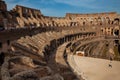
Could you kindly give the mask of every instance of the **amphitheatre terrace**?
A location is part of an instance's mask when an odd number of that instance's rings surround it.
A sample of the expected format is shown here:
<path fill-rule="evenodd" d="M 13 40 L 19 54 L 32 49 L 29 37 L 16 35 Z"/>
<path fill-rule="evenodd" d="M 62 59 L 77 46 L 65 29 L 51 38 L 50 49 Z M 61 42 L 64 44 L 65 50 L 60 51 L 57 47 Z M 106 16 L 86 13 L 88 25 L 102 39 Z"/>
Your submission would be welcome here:
<path fill-rule="evenodd" d="M 119 77 L 120 71 L 119 69 L 120 67 L 120 15 L 116 12 L 111 12 L 84 14 L 80 14 L 66 13 L 66 17 L 56 17 L 44 16 L 41 12 L 41 11 L 36 9 L 25 7 L 20 5 L 16 5 L 12 10 L 8 11 L 7 8 L 5 1 L 1 0 L 0 1 L 0 80 L 120 80 L 120 75 Z M 75 53 L 78 51 L 82 51 L 84 52 L 84 56 L 79 56 L 81 55 Z"/>

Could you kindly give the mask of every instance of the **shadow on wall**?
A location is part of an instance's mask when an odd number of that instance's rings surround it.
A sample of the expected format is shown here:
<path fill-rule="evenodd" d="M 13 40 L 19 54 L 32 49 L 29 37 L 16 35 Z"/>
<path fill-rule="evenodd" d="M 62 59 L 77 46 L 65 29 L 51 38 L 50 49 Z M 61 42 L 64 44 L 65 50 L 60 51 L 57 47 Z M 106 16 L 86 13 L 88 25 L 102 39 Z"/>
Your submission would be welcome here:
<path fill-rule="evenodd" d="M 0 67 L 4 62 L 5 54 L 2 52 L 0 54 Z"/>

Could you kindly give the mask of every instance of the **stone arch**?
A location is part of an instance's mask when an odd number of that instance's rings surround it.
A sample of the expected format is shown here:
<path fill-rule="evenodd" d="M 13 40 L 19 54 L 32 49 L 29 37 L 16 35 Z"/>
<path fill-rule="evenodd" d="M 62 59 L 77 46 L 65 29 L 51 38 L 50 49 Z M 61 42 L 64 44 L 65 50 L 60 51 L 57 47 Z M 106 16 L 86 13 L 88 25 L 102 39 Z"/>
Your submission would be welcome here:
<path fill-rule="evenodd" d="M 115 26 L 113 30 L 113 35 L 115 36 L 119 36 L 120 35 L 120 31 L 119 28 L 120 30 L 119 26 Z"/>
<path fill-rule="evenodd" d="M 98 24 L 101 25 L 102 25 L 102 21 L 101 17 L 98 17 Z"/>
<path fill-rule="evenodd" d="M 101 29 L 101 34 L 104 34 L 104 29 Z"/>
<path fill-rule="evenodd" d="M 36 24 L 34 21 L 33 26 L 37 26 L 37 22 Z"/>
<path fill-rule="evenodd" d="M 106 20 L 107 24 L 111 24 L 109 23 L 111 22 L 109 17 L 106 17 Z"/>
<path fill-rule="evenodd" d="M 80 18 L 80 20 L 83 20 L 83 18 Z"/>
<path fill-rule="evenodd" d="M 119 24 L 120 20 L 119 18 L 115 18 L 114 21 L 115 24 Z"/>
<path fill-rule="evenodd" d="M 98 17 L 98 20 L 101 20 L 101 17 Z"/>
<path fill-rule="evenodd" d="M 42 25 L 40 22 L 39 24 L 40 28 Z"/>
<path fill-rule="evenodd" d="M 0 67 L 4 62 L 5 55 L 4 52 L 1 52 L 0 55 Z"/>
<path fill-rule="evenodd" d="M 94 21 L 97 21 L 97 18 L 94 18 Z"/>
<path fill-rule="evenodd" d="M 119 21 L 120 21 L 120 19 L 118 18 L 113 19 Z"/>
<path fill-rule="evenodd" d="M 71 22 L 70 25 L 71 26 L 75 26 L 75 22 Z"/>
<path fill-rule="evenodd" d="M 24 26 L 27 27 L 30 25 L 26 23 L 25 24 L 24 22 Z"/>
<path fill-rule="evenodd" d="M 111 24 L 114 24 L 114 21 L 112 21 Z"/>
<path fill-rule="evenodd" d="M 117 36 L 120 34 L 119 31 L 119 29 L 114 29 L 114 35 Z"/>
<path fill-rule="evenodd" d="M 114 29 L 112 27 L 111 29 L 111 35 L 113 35 L 113 33 Z"/>
<path fill-rule="evenodd" d="M 84 20 L 83 22 L 83 26 L 86 24 Z"/>
<path fill-rule="evenodd" d="M 4 30 L 4 26 L 0 24 L 0 31 Z"/>
<path fill-rule="evenodd" d="M 94 18 L 94 24 L 96 25 L 98 20 L 96 19 L 98 18 Z"/>
<path fill-rule="evenodd" d="M 93 23 L 93 21 L 90 21 L 90 25 L 94 24 Z"/>
<path fill-rule="evenodd" d="M 84 21 L 87 21 L 87 18 L 84 18 Z"/>
<path fill-rule="evenodd" d="M 7 40 L 7 44 L 9 47 L 10 43 L 10 40 Z"/>
<path fill-rule="evenodd" d="M 2 48 L 2 42 L 0 42 L 0 48 Z"/>

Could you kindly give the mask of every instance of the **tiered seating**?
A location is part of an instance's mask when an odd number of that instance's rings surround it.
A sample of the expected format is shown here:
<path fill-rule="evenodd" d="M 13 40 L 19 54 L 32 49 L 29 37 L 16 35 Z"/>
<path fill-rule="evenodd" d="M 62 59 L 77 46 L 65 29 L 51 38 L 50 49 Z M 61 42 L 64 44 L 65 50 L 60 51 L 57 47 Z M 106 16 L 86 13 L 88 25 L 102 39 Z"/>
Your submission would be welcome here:
<path fill-rule="evenodd" d="M 98 57 L 102 54 L 100 52 L 104 45 L 105 41 L 101 41 L 103 42 L 99 42 L 99 43 L 95 49 L 94 50 L 91 56 L 95 57 L 98 56 Z"/>
<path fill-rule="evenodd" d="M 113 43 L 112 41 L 105 41 L 107 40 L 100 38 L 102 39 L 98 39 L 97 37 L 95 38 L 90 38 L 86 39 L 88 38 L 82 39 L 81 40 L 81 44 L 80 44 L 77 46 L 74 45 L 74 47 L 72 51 L 74 55 L 76 52 L 77 51 L 84 51 L 85 52 L 85 56 L 93 57 L 100 58 L 109 59 L 111 56 L 114 60 L 115 52 L 114 54 L 114 49 L 113 45 L 112 47 Z M 76 41 L 74 44 L 77 43 Z"/>
<path fill-rule="evenodd" d="M 100 25 L 104 24 L 103 23 L 107 24 L 111 24 L 112 20 L 114 25 L 114 16 L 116 16 L 116 13 L 110 13 L 109 12 L 107 16 L 102 16 L 103 13 L 93 17 L 93 15 L 89 14 L 74 16 L 71 15 L 67 17 L 51 17 L 42 15 L 40 11 L 38 10 L 25 7 L 21 6 L 17 6 L 12 12 L 7 12 L 6 10 L 7 15 L 11 16 L 10 21 L 8 16 L 6 17 L 0 14 L 1 18 L 2 19 L 6 18 L 11 25 L 10 27 L 15 23 L 14 27 L 21 28 L 28 28 L 28 30 L 30 30 L 31 35 L 23 37 L 16 41 L 17 42 L 12 45 L 13 46 L 15 50 L 14 55 L 10 56 L 12 58 L 6 60 L 4 64 L 2 66 L 1 72 L 4 72 L 1 74 L 3 80 L 10 80 L 8 79 L 17 80 L 26 80 L 22 78 L 32 78 L 36 80 L 42 80 L 49 79 L 54 80 L 52 79 L 59 80 L 59 79 L 63 80 L 63 78 L 66 80 L 72 80 L 76 78 L 70 70 L 69 71 L 68 63 L 64 57 L 65 49 L 66 49 L 66 45 L 70 42 L 72 43 L 70 47 L 72 49 L 71 51 L 74 55 L 76 50 L 84 51 L 87 56 L 94 57 L 92 56 L 96 56 L 100 57 L 105 55 L 101 52 L 103 48 L 101 47 L 105 47 L 104 43 L 100 42 L 102 40 L 97 37 L 90 37 L 91 34 L 86 35 L 86 33 L 90 31 L 96 33 L 93 35 L 97 35 L 97 29 L 96 25 L 101 27 Z M 74 63 L 74 60 L 71 55 L 68 55 L 68 60 L 70 65 L 75 68 L 75 72 L 79 73 L 81 75 L 83 74 L 81 70 L 80 69 L 76 67 L 78 65 Z M 41 29 L 46 29 L 45 31 L 49 30 L 49 32 L 40 33 L 36 34 L 38 31 L 36 33 L 36 29 L 34 32 L 35 27 L 41 27 Z M 110 21 L 106 18 L 102 23 L 101 21 L 102 19 L 97 17 L 101 15 L 101 17 L 105 18 L 108 16 L 110 17 Z M 83 33 L 84 36 L 77 38 L 75 37 L 79 32 Z M 111 43 L 107 48 L 107 49 L 112 48 L 114 47 L 110 47 Z M 13 19 L 13 23 L 11 18 L 15 18 L 15 22 Z M 113 18 L 109 15 L 113 14 Z M 15 52 L 19 51 L 19 53 L 18 54 Z M 30 28 L 34 26 L 34 29 Z M 71 76 L 68 78 L 65 76 Z M 108 54 L 108 51 L 105 52 Z M 47 58 L 49 59 L 47 61 L 46 57 Z M 33 35 L 34 33 L 37 35 Z M 31 31 L 33 31 L 33 34 L 32 33 Z M 58 67 L 58 70 L 54 70 L 57 69 Z M 77 75 L 80 77 L 82 76 Z M 72 75 L 73 78 L 71 78 Z"/>
<path fill-rule="evenodd" d="M 18 48 L 17 47 L 24 53 L 27 51 L 25 50 L 29 50 L 26 52 L 29 52 L 30 54 L 28 55 L 37 54 L 36 57 L 37 55 L 41 56 L 45 57 L 44 56 L 43 52 L 46 45 L 50 45 L 50 42 L 55 39 L 57 40 L 58 39 L 70 34 L 74 34 L 79 32 L 79 30 L 74 30 L 76 31 L 72 30 L 64 30 L 60 32 L 54 32 L 56 31 L 51 32 L 47 32 L 35 35 L 34 35 L 31 37 L 28 36 L 24 37 L 23 37 L 17 41 L 17 45 L 18 43 L 19 45 L 14 47 Z M 60 64 L 64 65 L 68 66 L 67 65 L 64 59 L 63 55 L 65 48 L 67 44 L 67 43 L 61 46 L 57 49 L 56 58 L 55 58 L 57 63 Z M 74 74 L 70 72 L 67 73 L 67 72 L 63 74 L 60 74 L 64 76 L 69 74 L 70 75 Z M 36 59 L 31 56 L 30 57 L 34 59 Z M 20 48 L 18 47 L 23 46 Z M 31 52 L 32 52 L 34 53 L 31 54 Z M 64 73 L 64 68 L 63 71 Z M 52 50 L 52 47 L 51 48 Z"/>
<path fill-rule="evenodd" d="M 44 49 L 45 45 L 50 43 L 51 40 L 56 39 L 63 36 L 64 35 L 69 34 L 64 32 L 60 33 L 52 32 L 47 32 L 45 33 L 37 34 L 37 35 L 30 37 L 26 36 L 25 38 L 20 38 L 22 39 L 18 40 L 18 44 L 19 43 L 24 46 L 25 46 L 31 50 L 32 50 L 39 53 L 40 54 L 42 54 L 42 50 Z M 33 49 L 33 47 L 34 47 L 34 48 Z M 39 51 L 38 52 L 38 50 L 39 50 Z"/>
<path fill-rule="evenodd" d="M 86 56 L 92 56 L 89 54 L 92 54 L 91 50 L 93 50 L 93 47 L 96 45 L 92 43 L 90 44 L 89 45 L 86 49 L 85 52 Z"/>
<path fill-rule="evenodd" d="M 92 55 L 94 50 L 97 46 L 99 42 L 96 42 L 92 43 L 93 44 L 89 47 L 88 51 L 87 55 L 88 53 L 88 56 L 91 56 Z"/>

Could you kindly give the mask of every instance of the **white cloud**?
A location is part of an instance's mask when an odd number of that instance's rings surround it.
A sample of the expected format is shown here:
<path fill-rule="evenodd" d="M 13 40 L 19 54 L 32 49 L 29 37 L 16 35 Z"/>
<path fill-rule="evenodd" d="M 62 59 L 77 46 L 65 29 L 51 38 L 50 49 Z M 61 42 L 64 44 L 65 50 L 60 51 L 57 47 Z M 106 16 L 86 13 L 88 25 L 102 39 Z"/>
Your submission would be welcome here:
<path fill-rule="evenodd" d="M 72 6 L 81 7 L 92 8 L 90 9 L 102 8 L 100 7 L 95 5 L 96 1 L 97 0 L 53 0 L 58 3 L 62 3 L 67 4 Z"/>

